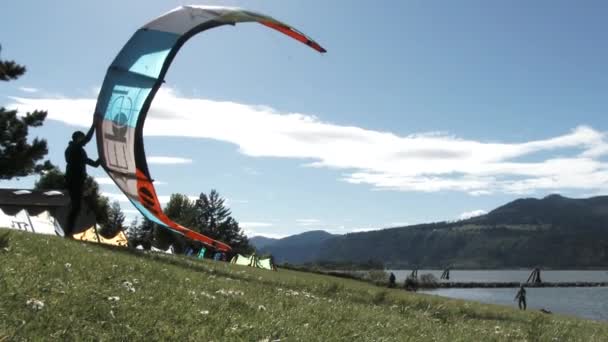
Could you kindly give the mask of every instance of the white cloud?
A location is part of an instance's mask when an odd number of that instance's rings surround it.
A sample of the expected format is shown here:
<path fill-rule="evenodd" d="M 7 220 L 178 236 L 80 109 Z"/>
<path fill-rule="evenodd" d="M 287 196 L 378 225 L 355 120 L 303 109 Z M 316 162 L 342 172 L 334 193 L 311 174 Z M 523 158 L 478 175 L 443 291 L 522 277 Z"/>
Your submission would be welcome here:
<path fill-rule="evenodd" d="M 176 136 L 213 139 L 237 145 L 240 152 L 251 157 L 277 157 L 307 160 L 307 166 L 343 170 L 341 180 L 353 184 L 364 184 L 380 190 L 415 191 L 422 192 L 453 191 L 464 192 L 476 196 L 495 193 L 526 194 L 536 191 L 608 191 L 608 163 L 602 160 L 608 153 L 608 134 L 586 126 L 579 126 L 564 134 L 544 139 L 514 143 L 488 142 L 464 139 L 442 133 L 423 133 L 400 136 L 390 132 L 376 131 L 353 126 L 345 126 L 324 122 L 314 116 L 298 113 L 280 113 L 268 107 L 181 97 L 169 88 L 162 88 L 156 97 L 147 119 L 144 131 L 146 136 Z M 49 112 L 48 119 L 61 121 L 67 124 L 88 127 L 92 116 L 86 117 L 81 113 L 93 113 L 95 99 L 37 98 L 14 98 L 15 103 L 10 106 L 25 110 L 44 108 Z"/>
<path fill-rule="evenodd" d="M 100 185 L 111 185 L 115 184 L 111 178 L 107 177 L 94 177 L 95 181 Z"/>
<path fill-rule="evenodd" d="M 487 214 L 487 211 L 480 209 L 476 210 L 474 210 L 462 213 L 459 217 L 460 220 L 463 220 L 479 216 Z"/>
<path fill-rule="evenodd" d="M 147 159 L 148 164 L 190 164 L 193 162 L 192 159 L 176 157 L 158 156 L 148 156 Z"/>
<path fill-rule="evenodd" d="M 37 93 L 39 90 L 37 88 L 29 87 L 20 87 L 19 90 L 23 91 L 21 92 L 32 93 Z"/>
<path fill-rule="evenodd" d="M 242 169 L 246 174 L 254 176 L 260 175 L 260 172 L 254 169 L 249 167 L 246 167 Z"/>
<path fill-rule="evenodd" d="M 123 213 L 128 214 L 132 214 L 132 215 L 136 214 L 140 214 L 140 212 L 138 210 L 134 209 L 122 209 Z"/>
<path fill-rule="evenodd" d="M 320 220 L 316 219 L 296 219 L 296 221 L 297 225 L 302 226 L 316 226 L 320 224 L 321 222 Z"/>
<path fill-rule="evenodd" d="M 269 227 L 273 226 L 273 224 L 272 223 L 264 222 L 239 222 L 239 226 L 246 229 L 256 228 Z"/>
<path fill-rule="evenodd" d="M 115 185 L 114 181 L 109 177 L 94 177 L 95 181 L 100 185 Z M 156 186 L 162 185 L 166 185 L 167 183 L 162 181 L 154 180 L 153 184 Z"/>

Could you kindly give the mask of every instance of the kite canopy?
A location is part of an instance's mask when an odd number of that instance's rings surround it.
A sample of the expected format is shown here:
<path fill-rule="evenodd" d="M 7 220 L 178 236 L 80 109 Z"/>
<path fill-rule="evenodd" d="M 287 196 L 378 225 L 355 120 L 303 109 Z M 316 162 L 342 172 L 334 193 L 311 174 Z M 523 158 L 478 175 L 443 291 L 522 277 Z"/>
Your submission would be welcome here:
<path fill-rule="evenodd" d="M 162 226 L 222 251 L 230 251 L 230 246 L 188 229 L 172 221 L 163 212 L 148 169 L 144 150 L 143 129 L 145 118 L 153 98 L 160 87 L 167 71 L 177 52 L 186 41 L 194 35 L 208 29 L 228 24 L 233 25 L 243 22 L 257 22 L 287 35 L 322 53 L 327 51 L 316 42 L 290 26 L 265 15 L 236 8 L 197 6 L 181 6 L 147 23 L 136 32 L 121 50 L 108 69 L 97 101 L 94 118 L 99 155 L 104 168 L 112 179 L 144 217 Z"/>

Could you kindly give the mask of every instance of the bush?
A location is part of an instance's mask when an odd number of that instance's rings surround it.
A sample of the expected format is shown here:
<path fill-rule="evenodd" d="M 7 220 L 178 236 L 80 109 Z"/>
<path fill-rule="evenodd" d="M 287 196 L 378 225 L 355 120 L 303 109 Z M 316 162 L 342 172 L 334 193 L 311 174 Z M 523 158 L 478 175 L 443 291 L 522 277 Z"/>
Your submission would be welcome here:
<path fill-rule="evenodd" d="M 373 271 L 368 271 L 363 274 L 363 279 L 375 283 L 375 284 L 384 285 L 386 284 L 389 276 L 388 275 L 385 271 L 381 270 L 371 270 Z"/>
<path fill-rule="evenodd" d="M 418 279 L 414 277 L 408 276 L 405 281 L 404 284 L 404 288 L 408 291 L 417 291 L 418 285 Z"/>
<path fill-rule="evenodd" d="M 421 287 L 428 288 L 434 288 L 438 287 L 438 281 L 436 277 L 432 274 L 428 273 L 426 274 L 422 274 L 420 277 L 419 284 Z"/>

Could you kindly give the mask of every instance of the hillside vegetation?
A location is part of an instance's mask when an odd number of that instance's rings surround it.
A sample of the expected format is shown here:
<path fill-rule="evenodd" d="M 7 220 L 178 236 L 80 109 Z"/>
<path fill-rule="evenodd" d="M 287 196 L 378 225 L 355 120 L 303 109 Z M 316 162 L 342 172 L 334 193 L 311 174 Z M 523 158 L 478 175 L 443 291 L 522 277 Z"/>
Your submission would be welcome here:
<path fill-rule="evenodd" d="M 608 326 L 602 323 L 537 312 L 520 312 L 511 308 L 480 304 L 411 293 L 398 289 L 386 289 L 355 281 L 281 269 L 275 272 L 180 256 L 161 255 L 107 247 L 53 237 L 0 229 L 0 236 L 9 235 L 0 246 L 0 341 L 29 341 L 46 340 L 69 341 L 99 340 L 112 341 L 163 340 L 182 341 L 495 341 L 605 341 L 608 336 Z"/>
<path fill-rule="evenodd" d="M 514 201 L 498 208 L 485 215 L 461 221 L 433 223 L 333 236 L 311 243 L 296 245 L 297 240 L 290 237 L 267 244 L 261 250 L 273 253 L 277 259 L 292 263 L 303 263 L 312 261 L 337 263 L 344 262 L 359 264 L 373 260 L 381 262 L 389 267 L 398 268 L 528 268 L 540 266 L 546 268 L 582 268 L 605 267 L 608 263 L 608 196 L 596 197 L 585 199 L 572 199 L 552 194 L 542 199 L 527 198 Z M 313 260 L 303 260 L 297 253 L 303 250 L 315 251 Z M 290 241 L 289 248 L 285 248 L 286 241 Z"/>

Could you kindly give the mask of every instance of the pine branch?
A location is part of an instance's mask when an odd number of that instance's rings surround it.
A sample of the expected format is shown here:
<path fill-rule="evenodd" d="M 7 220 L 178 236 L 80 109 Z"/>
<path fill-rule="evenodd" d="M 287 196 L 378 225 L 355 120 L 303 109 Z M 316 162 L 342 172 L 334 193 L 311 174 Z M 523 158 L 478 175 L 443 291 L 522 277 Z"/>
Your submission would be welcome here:
<path fill-rule="evenodd" d="M 18 64 L 13 61 L 0 61 L 0 80 L 4 81 L 15 80 L 26 72 L 26 68 L 23 66 Z"/>

